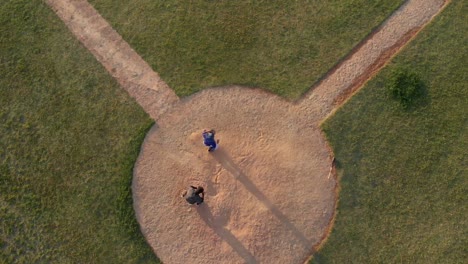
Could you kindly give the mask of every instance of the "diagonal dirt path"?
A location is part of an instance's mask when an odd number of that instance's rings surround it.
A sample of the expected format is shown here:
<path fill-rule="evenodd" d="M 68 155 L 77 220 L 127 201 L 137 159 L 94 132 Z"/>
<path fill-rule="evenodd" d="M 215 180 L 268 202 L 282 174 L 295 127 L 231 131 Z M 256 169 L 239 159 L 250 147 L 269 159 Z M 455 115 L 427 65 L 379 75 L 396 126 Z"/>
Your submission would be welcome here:
<path fill-rule="evenodd" d="M 333 69 L 302 99 L 293 103 L 261 90 L 231 87 L 204 90 L 180 101 L 172 91 L 85 0 L 45 0 L 77 37 L 157 123 L 147 135 L 135 167 L 132 186 L 135 212 L 142 232 L 149 244 L 164 263 L 185 263 L 188 258 L 191 263 L 301 263 L 308 259 L 327 236 L 333 222 L 337 197 L 335 177 L 331 177 L 333 156 L 321 132 L 319 124 L 381 68 L 423 27 L 444 7 L 444 0 L 409 0 Z M 180 192 L 189 185 L 203 185 L 206 191 L 205 203 L 198 207 L 190 207 L 180 197 Z M 201 143 L 200 130 L 215 127 L 222 146 L 213 153 L 206 152 Z"/>
<path fill-rule="evenodd" d="M 314 107 L 317 114 L 316 119 L 323 120 L 343 103 L 368 80 L 374 76 L 395 55 L 435 16 L 440 12 L 448 1 L 440 0 L 409 0 L 395 12 L 380 26 L 368 37 L 355 47 L 349 55 L 340 63 L 327 73 L 325 77 L 298 102 L 303 107 Z"/>
<path fill-rule="evenodd" d="M 298 102 L 303 105 L 313 106 L 318 113 L 317 118 L 321 120 L 333 111 L 348 98 L 380 69 L 436 15 L 441 11 L 444 4 L 449 1 L 439 0 L 409 0 L 366 39 L 356 46 L 350 54 L 340 63 L 327 73 L 325 77 L 302 98 Z M 75 35 L 92 53 L 121 85 L 125 89 L 129 92 L 153 119 L 157 120 L 169 108 L 178 101 L 178 97 L 149 65 L 135 52 L 94 8 L 85 0 L 45 0 Z"/>
<path fill-rule="evenodd" d="M 180 100 L 175 94 L 151 67 L 137 54 L 93 7 L 85 0 L 46 0 L 46 2 L 64 22 L 70 30 L 96 58 L 119 83 L 143 108 L 152 118 L 156 120 L 175 103 Z"/>

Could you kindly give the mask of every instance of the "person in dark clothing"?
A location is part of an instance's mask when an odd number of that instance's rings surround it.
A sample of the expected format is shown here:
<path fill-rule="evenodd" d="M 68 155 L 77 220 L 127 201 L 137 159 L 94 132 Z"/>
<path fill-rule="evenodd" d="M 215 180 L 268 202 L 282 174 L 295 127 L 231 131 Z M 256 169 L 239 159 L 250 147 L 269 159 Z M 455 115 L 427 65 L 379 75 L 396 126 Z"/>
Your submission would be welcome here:
<path fill-rule="evenodd" d="M 203 142 L 205 146 L 209 147 L 208 150 L 210 152 L 215 151 L 217 147 L 217 143 L 219 143 L 219 140 L 215 140 L 215 130 L 212 129 L 208 131 L 207 130 L 203 130 L 202 136 L 204 141 Z"/>
<path fill-rule="evenodd" d="M 182 196 L 189 204 L 195 204 L 199 205 L 204 202 L 204 188 L 200 186 L 196 187 L 192 186 L 190 186 L 187 191 L 186 190 Z"/>

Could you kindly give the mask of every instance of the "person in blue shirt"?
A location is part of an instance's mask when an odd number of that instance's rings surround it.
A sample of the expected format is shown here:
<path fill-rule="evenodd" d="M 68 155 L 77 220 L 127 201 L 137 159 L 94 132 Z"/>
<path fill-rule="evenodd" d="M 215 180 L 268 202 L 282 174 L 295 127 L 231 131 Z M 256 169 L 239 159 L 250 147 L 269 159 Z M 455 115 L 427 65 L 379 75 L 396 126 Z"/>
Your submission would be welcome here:
<path fill-rule="evenodd" d="M 211 129 L 212 130 L 203 130 L 202 137 L 203 135 L 203 142 L 205 146 L 209 147 L 207 151 L 211 152 L 217 149 L 217 145 L 219 142 L 219 140 L 215 140 L 215 130 Z"/>

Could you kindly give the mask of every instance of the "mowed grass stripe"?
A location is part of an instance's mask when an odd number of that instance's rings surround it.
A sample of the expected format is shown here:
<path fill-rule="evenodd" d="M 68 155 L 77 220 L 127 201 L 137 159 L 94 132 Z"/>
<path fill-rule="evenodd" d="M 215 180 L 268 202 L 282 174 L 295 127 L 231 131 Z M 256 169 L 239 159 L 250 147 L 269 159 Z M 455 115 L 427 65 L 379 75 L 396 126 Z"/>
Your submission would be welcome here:
<path fill-rule="evenodd" d="M 385 0 L 281 1 L 185 1 L 178 0 L 162 1 L 143 0 L 130 1 L 90 0 L 94 6 L 138 53 L 152 66 L 179 96 L 186 96 L 207 87 L 236 84 L 263 88 L 290 99 L 297 99 L 305 92 L 368 34 L 383 21 L 401 4 L 404 0 Z"/>
<path fill-rule="evenodd" d="M 140 145 L 152 122 L 142 110 L 116 83 L 105 70 L 75 38 L 53 12 L 40 0 L 7 0 L 0 7 L 0 263 L 155 263 L 157 260 L 141 235 L 133 213 L 130 190 L 133 164 L 138 154 Z"/>
<path fill-rule="evenodd" d="M 468 27 L 466 23 L 467 3 L 459 0 L 451 2 L 447 8 L 376 77 L 372 80 L 331 118 L 322 125 L 332 145 L 338 161 L 341 187 L 337 217 L 334 228 L 327 242 L 314 259 L 312 263 L 465 263 L 467 258 L 468 202 L 468 132 L 467 77 L 467 53 L 462 51 L 468 41 Z M 392 100 L 386 88 L 392 71 L 398 68 L 408 68 L 419 76 L 427 86 L 426 96 L 422 98 L 410 109 L 404 110 L 398 102 Z"/>

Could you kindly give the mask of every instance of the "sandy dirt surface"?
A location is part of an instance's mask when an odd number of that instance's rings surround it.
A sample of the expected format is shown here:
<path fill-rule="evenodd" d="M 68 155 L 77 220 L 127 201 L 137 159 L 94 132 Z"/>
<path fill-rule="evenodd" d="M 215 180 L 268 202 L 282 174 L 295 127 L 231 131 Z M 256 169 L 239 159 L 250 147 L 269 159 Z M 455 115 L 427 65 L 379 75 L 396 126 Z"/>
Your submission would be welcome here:
<path fill-rule="evenodd" d="M 324 120 L 329 115 L 348 99 L 352 96 L 352 94 L 371 78 L 419 32 L 436 15 L 443 9 L 448 1 L 440 0 L 409 0 L 395 12 L 378 28 L 367 38 L 355 47 L 351 53 L 343 61 L 331 70 L 324 79 L 299 101 L 302 107 L 315 107 L 318 114 L 318 119 Z"/>
<path fill-rule="evenodd" d="M 71 31 L 96 58 L 119 83 L 143 108 L 153 119 L 157 119 L 175 103 L 177 103 L 179 99 L 175 94 L 151 67 L 137 54 L 93 7 L 85 0 L 44 0 L 65 23 Z"/>
<path fill-rule="evenodd" d="M 310 256 L 313 245 L 319 243 L 334 213 L 336 179 L 332 176 L 327 178 L 331 162 L 330 153 L 317 125 L 311 122 L 311 113 L 298 113 L 293 105 L 278 97 L 256 90 L 237 87 L 220 89 L 209 89 L 184 100 L 158 121 L 158 127 L 154 127 L 147 137 L 135 168 L 133 185 L 136 213 L 145 237 L 165 263 L 185 263 L 189 258 L 191 263 L 302 263 Z M 179 196 L 188 185 L 200 185 L 206 188 L 206 202 L 198 207 L 189 205 Z M 220 142 L 220 148 L 210 154 L 203 145 L 201 133 L 204 128 L 215 128 Z"/>
<path fill-rule="evenodd" d="M 48 4 L 54 9 L 71 30 L 122 85 L 157 122 L 147 136 L 134 169 L 133 192 L 135 210 L 142 231 L 149 244 L 164 263 L 304 263 L 328 234 L 335 214 L 337 181 L 334 174 L 330 174 L 332 163 L 332 155 L 318 125 L 367 80 L 371 77 L 442 8 L 444 0 L 410 0 L 397 11 L 371 35 L 360 44 L 315 87 L 303 98 L 296 102 L 290 102 L 261 90 L 234 86 L 208 89 L 180 101 L 150 68 L 110 27 L 85 0 L 47 0 Z M 206 190 L 206 202 L 199 206 L 190 206 L 179 196 L 188 185 L 202 185 Z M 215 128 L 221 147 L 210 154 L 203 145 L 201 133 L 204 128 Z"/>

